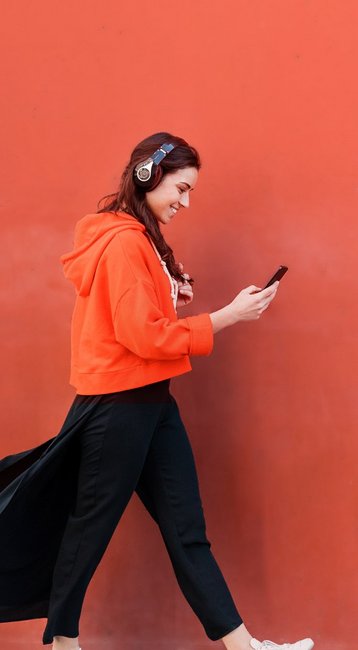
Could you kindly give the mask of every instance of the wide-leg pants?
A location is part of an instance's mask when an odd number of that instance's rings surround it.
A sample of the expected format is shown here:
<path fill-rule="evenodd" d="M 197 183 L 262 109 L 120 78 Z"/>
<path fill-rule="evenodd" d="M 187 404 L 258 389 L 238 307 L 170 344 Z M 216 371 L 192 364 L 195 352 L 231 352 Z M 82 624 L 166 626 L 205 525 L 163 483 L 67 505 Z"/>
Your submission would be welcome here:
<path fill-rule="evenodd" d="M 169 392 L 170 379 L 133 389 L 98 396 L 76 395 L 67 418 L 77 418 L 95 400 L 95 406 L 80 432 L 80 461 L 75 501 L 68 518 L 54 568 L 47 622 L 43 635 L 43 644 L 52 643 L 54 635 L 73 637 L 79 636 L 79 621 L 86 590 L 134 490 L 158 525 L 171 561 L 176 578 L 184 596 L 203 626 L 208 637 L 215 641 L 240 625 L 242 621 L 221 571 L 210 549 L 211 544 L 206 535 L 206 528 L 192 448 L 175 399 Z"/>

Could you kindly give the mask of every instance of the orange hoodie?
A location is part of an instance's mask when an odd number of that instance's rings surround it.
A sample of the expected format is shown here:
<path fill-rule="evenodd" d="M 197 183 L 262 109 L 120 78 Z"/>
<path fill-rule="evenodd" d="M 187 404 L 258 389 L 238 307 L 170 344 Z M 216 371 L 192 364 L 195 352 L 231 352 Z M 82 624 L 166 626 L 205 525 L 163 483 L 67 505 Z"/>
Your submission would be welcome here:
<path fill-rule="evenodd" d="M 88 395 L 115 392 L 137 387 L 179 375 L 192 370 L 188 355 L 209 355 L 213 348 L 213 330 L 209 312 L 178 319 L 174 306 L 169 280 L 154 249 L 145 232 L 145 226 L 134 217 L 124 212 L 115 214 L 107 212 L 87 215 L 78 221 L 75 228 L 74 249 L 60 257 L 66 277 L 74 284 L 77 296 L 71 323 L 71 361 L 70 384 L 74 386 L 78 394 Z"/>

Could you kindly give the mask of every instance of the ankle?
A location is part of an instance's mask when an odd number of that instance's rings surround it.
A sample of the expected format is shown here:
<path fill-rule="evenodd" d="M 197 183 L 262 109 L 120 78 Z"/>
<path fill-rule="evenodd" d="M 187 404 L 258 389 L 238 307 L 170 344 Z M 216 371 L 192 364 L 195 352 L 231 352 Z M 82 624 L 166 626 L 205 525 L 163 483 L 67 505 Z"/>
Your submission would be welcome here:
<path fill-rule="evenodd" d="M 57 635 L 53 637 L 53 643 L 52 650 L 79 650 L 79 638 L 77 637 L 73 638 L 64 636 Z"/>
<path fill-rule="evenodd" d="M 252 636 L 248 631 L 243 622 L 240 625 L 221 639 L 223 642 L 227 650 L 252 650 L 252 647 L 250 645 L 250 640 Z"/>

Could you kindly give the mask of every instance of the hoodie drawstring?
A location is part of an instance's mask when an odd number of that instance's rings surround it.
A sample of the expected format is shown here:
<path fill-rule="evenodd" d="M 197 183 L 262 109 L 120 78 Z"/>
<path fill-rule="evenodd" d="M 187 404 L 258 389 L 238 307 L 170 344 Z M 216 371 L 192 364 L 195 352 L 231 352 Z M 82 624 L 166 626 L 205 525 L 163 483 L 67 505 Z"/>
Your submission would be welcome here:
<path fill-rule="evenodd" d="M 171 296 L 172 298 L 175 311 L 176 311 L 176 306 L 178 294 L 178 290 L 179 288 L 177 280 L 169 273 L 166 263 L 161 257 L 151 237 L 149 237 L 150 240 L 161 264 L 164 271 L 168 277 L 169 279 L 171 290 Z"/>

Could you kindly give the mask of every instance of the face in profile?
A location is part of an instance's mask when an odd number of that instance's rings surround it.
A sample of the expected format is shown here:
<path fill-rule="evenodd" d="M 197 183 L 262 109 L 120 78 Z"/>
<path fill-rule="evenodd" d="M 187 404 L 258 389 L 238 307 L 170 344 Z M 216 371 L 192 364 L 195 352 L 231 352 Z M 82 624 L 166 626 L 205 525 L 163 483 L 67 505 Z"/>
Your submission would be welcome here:
<path fill-rule="evenodd" d="M 198 170 L 194 167 L 188 167 L 178 170 L 172 173 L 167 173 L 163 178 L 157 187 L 153 190 L 146 192 L 146 201 L 153 214 L 161 223 L 165 224 L 169 223 L 176 213 L 183 207 L 188 208 L 190 203 L 189 195 L 196 185 L 198 176 Z"/>

